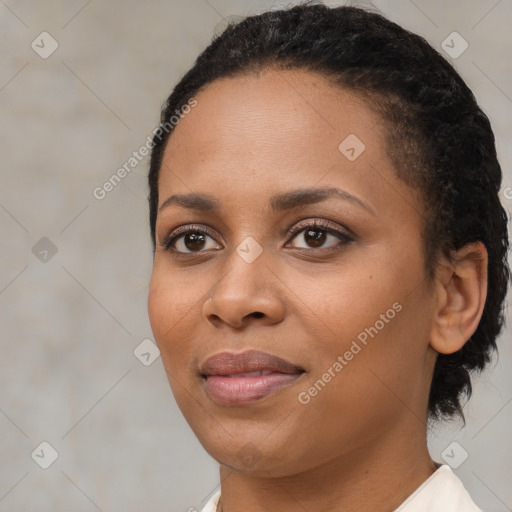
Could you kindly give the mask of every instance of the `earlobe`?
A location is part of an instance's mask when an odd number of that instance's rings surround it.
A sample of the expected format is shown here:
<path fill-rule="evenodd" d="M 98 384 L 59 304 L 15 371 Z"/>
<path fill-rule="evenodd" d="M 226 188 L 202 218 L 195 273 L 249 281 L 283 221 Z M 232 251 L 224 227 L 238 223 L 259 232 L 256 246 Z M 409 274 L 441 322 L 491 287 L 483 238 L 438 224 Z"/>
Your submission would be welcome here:
<path fill-rule="evenodd" d="M 454 261 L 441 266 L 436 277 L 437 303 L 434 313 L 430 344 L 438 353 L 448 354 L 459 351 L 476 330 L 482 315 L 487 294 L 487 269 L 488 259 L 487 250 L 482 242 L 473 242 L 452 253 Z"/>

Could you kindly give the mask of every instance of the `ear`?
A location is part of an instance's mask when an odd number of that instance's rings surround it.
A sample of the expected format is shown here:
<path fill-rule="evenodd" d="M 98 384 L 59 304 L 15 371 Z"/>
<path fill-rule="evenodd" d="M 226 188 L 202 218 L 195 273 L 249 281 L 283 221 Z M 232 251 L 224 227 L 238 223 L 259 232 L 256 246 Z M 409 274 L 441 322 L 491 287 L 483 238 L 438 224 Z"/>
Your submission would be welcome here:
<path fill-rule="evenodd" d="M 439 353 L 448 354 L 458 351 L 475 332 L 482 315 L 487 294 L 487 271 L 488 259 L 487 250 L 482 242 L 473 242 L 452 253 L 453 261 L 446 261 L 440 264 L 436 272 L 437 303 L 434 313 L 434 319 L 430 340 L 430 346 Z"/>

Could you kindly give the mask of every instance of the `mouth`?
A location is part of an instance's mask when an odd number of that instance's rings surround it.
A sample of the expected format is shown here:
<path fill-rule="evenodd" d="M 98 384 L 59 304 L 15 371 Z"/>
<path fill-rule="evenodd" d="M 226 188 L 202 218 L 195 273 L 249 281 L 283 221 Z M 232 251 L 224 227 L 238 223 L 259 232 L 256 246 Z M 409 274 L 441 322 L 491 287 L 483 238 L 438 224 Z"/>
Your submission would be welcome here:
<path fill-rule="evenodd" d="M 239 405 L 248 404 L 259 400 L 288 386 L 297 380 L 306 370 L 293 364 L 286 360 L 270 354 L 254 350 L 243 352 L 223 352 L 212 356 L 201 366 L 200 371 L 207 395 L 216 402 L 223 405 Z"/>

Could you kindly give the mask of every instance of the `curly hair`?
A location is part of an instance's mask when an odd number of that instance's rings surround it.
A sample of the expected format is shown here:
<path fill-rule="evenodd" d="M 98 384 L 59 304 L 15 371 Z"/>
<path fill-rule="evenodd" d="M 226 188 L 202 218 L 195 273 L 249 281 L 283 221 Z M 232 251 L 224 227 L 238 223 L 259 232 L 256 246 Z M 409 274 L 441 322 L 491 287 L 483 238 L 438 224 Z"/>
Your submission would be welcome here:
<path fill-rule="evenodd" d="M 488 285 L 486 303 L 477 329 L 460 350 L 451 354 L 438 354 L 433 374 L 427 412 L 432 420 L 447 419 L 458 414 L 464 419 L 462 398 L 469 399 L 472 393 L 471 372 L 482 370 L 490 361 L 504 322 L 504 301 L 509 283 L 507 217 L 498 197 L 502 175 L 496 152 L 494 135 L 488 118 L 478 105 L 474 95 L 453 67 L 423 38 L 402 28 L 376 12 L 352 6 L 328 7 L 319 2 L 308 2 L 292 7 L 247 17 L 236 23 L 230 23 L 197 58 L 193 66 L 181 79 L 161 109 L 161 127 L 202 88 L 217 79 L 260 71 L 270 67 L 278 69 L 301 69 L 319 74 L 341 88 L 355 92 L 365 99 L 369 108 L 376 112 L 386 125 L 387 151 L 399 178 L 419 191 L 423 200 L 425 267 L 428 279 L 432 279 L 440 253 L 451 258 L 452 251 L 472 242 L 481 241 L 488 251 Z M 158 200 L 158 177 L 166 144 L 172 129 L 163 138 L 160 132 L 154 136 L 148 177 L 151 237 L 155 248 L 155 229 Z"/>

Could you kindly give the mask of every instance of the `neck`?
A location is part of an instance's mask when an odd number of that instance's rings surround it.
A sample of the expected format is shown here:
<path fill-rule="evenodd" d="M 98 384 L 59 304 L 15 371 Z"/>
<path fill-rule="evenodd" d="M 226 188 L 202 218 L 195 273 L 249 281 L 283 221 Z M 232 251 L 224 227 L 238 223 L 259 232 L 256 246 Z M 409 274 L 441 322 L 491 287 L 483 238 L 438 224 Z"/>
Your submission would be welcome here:
<path fill-rule="evenodd" d="M 412 436 L 410 430 L 399 432 L 385 440 L 378 440 L 372 445 L 366 445 L 343 455 L 330 459 L 321 465 L 300 473 L 276 478 L 269 469 L 267 476 L 255 476 L 235 471 L 221 464 L 220 470 L 222 499 L 219 508 L 219 512 L 266 512 L 270 510 L 280 510 L 280 512 L 296 512 L 306 510 L 321 510 L 325 512 L 356 512 L 393 511 L 429 477 L 437 468 L 429 455 L 426 440 L 426 430 L 416 425 L 415 432 Z"/>

